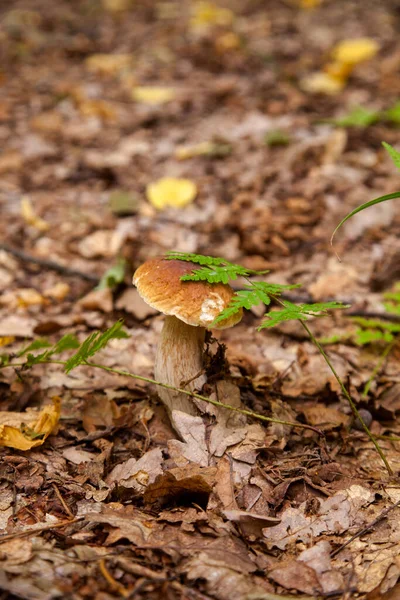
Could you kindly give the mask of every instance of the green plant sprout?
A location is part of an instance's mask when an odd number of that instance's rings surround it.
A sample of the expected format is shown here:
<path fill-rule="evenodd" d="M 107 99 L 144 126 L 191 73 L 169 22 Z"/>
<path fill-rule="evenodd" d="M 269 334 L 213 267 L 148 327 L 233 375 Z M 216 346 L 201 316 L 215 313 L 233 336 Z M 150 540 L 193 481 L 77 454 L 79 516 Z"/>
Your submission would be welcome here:
<path fill-rule="evenodd" d="M 322 122 L 330 123 L 338 127 L 351 128 L 349 127 L 364 128 L 377 123 L 383 122 L 394 125 L 400 125 L 400 100 L 393 105 L 393 106 L 386 110 L 381 111 L 367 108 L 360 106 L 356 106 L 353 108 L 346 114 L 335 119 L 326 119 Z"/>
<path fill-rule="evenodd" d="M 400 191 L 392 193 L 374 199 L 361 205 L 352 211 L 343 218 L 333 231 L 330 242 L 333 246 L 333 239 L 337 232 L 342 226 L 345 222 L 358 213 L 374 205 L 394 199 L 400 198 Z M 396 167 L 400 170 L 400 152 L 399 152 L 389 144 L 383 141 L 382 144 L 388 152 L 392 160 Z"/>

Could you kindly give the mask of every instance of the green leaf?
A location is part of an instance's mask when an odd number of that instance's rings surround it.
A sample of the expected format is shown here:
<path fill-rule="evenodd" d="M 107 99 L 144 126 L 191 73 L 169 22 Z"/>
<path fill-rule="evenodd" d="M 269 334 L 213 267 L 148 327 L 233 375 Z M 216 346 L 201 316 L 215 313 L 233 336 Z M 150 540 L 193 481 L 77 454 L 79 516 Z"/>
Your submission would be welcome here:
<path fill-rule="evenodd" d="M 262 303 L 267 306 L 271 303 L 271 299 L 281 295 L 284 290 L 286 290 L 300 287 L 300 284 L 290 285 L 275 284 L 259 281 L 254 281 L 249 285 L 245 285 L 242 290 L 237 291 L 234 295 L 228 307 L 218 315 L 210 327 L 232 316 L 242 308 L 248 310 Z"/>
<path fill-rule="evenodd" d="M 331 246 L 333 243 L 333 239 L 337 232 L 342 226 L 345 222 L 358 213 L 374 205 L 393 199 L 400 198 L 400 192 L 395 192 L 390 194 L 388 194 L 377 198 L 361 205 L 352 211 L 347 215 L 341 221 L 336 227 L 333 232 L 330 240 Z"/>
<path fill-rule="evenodd" d="M 264 142 L 267 146 L 271 147 L 282 146 L 288 146 L 291 140 L 289 134 L 279 129 L 275 129 L 277 130 L 272 130 L 267 133 L 264 138 Z"/>
<path fill-rule="evenodd" d="M 400 102 L 397 102 L 389 109 L 384 112 L 383 115 L 387 120 L 395 124 L 400 124 Z"/>
<path fill-rule="evenodd" d="M 181 260 L 197 264 L 204 265 L 198 269 L 193 269 L 192 274 L 188 274 L 181 277 L 181 281 L 206 281 L 210 283 L 222 283 L 226 284 L 231 280 L 235 280 L 239 277 L 248 277 L 252 275 L 262 275 L 268 273 L 268 270 L 260 271 L 249 269 L 237 264 L 231 263 L 223 258 L 217 257 L 206 256 L 190 253 L 168 252 L 165 258 L 168 260 Z"/>
<path fill-rule="evenodd" d="M 39 339 L 35 340 L 17 354 L 18 358 L 25 355 L 29 352 L 31 352 L 35 350 L 46 348 L 51 346 L 51 345 L 48 340 L 44 339 Z"/>
<path fill-rule="evenodd" d="M 390 342 L 395 338 L 391 333 L 387 332 L 383 332 L 378 330 L 366 329 L 358 329 L 355 333 L 354 341 L 357 345 L 362 346 L 370 343 L 379 341 Z"/>
<path fill-rule="evenodd" d="M 380 117 L 380 113 L 377 111 L 371 110 L 360 106 L 361 107 L 356 107 L 352 110 L 346 115 L 340 118 L 330 121 L 337 126 L 342 127 L 354 127 L 365 128 L 378 121 Z"/>
<path fill-rule="evenodd" d="M 396 167 L 400 170 L 400 152 L 399 152 L 389 144 L 386 142 L 382 142 L 382 144 L 385 148 L 389 154 L 392 159 L 392 160 Z"/>
<path fill-rule="evenodd" d="M 87 362 L 88 358 L 93 356 L 107 345 L 110 340 L 115 339 L 128 338 L 129 336 L 126 332 L 122 330 L 123 321 L 119 320 L 103 333 L 98 331 L 93 333 L 86 338 L 80 346 L 77 352 L 66 361 L 65 368 L 66 374 L 76 367 Z"/>
<path fill-rule="evenodd" d="M 118 285 L 123 282 L 125 275 L 127 263 L 124 258 L 120 258 L 117 263 L 108 269 L 103 275 L 99 283 L 96 288 L 99 290 L 108 288 L 113 289 Z"/>
<path fill-rule="evenodd" d="M 284 307 L 283 310 L 273 311 L 265 315 L 265 319 L 258 328 L 259 331 L 265 328 L 271 328 L 283 322 L 293 320 L 299 320 L 304 321 L 311 317 L 318 317 L 327 316 L 327 310 L 348 308 L 348 305 L 344 305 L 336 302 L 332 302 L 296 305 L 288 301 L 281 301 Z"/>

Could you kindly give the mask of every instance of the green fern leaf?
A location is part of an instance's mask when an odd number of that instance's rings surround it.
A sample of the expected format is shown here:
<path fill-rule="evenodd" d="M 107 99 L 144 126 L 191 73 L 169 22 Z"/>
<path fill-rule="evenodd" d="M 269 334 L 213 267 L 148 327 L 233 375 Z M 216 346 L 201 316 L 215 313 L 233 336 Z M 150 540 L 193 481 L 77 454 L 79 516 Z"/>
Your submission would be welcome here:
<path fill-rule="evenodd" d="M 128 338 L 129 336 L 126 332 L 121 329 L 123 325 L 123 321 L 119 320 L 103 333 L 99 332 L 95 332 L 88 336 L 80 346 L 77 352 L 66 361 L 65 368 L 66 374 L 76 367 L 87 362 L 88 358 L 93 356 L 107 345 L 109 341 L 113 339 Z"/>
<path fill-rule="evenodd" d="M 265 315 L 265 319 L 258 328 L 259 331 L 265 328 L 271 328 L 285 321 L 296 320 L 304 321 L 311 317 L 319 317 L 326 316 L 328 310 L 335 309 L 343 309 L 349 306 L 336 302 L 332 302 L 309 304 L 304 304 L 296 305 L 288 301 L 282 301 L 284 308 L 283 310 L 273 311 Z"/>
<path fill-rule="evenodd" d="M 389 154 L 392 160 L 396 167 L 400 170 L 400 152 L 399 152 L 389 144 L 388 143 L 383 141 L 382 144 L 385 148 Z"/>

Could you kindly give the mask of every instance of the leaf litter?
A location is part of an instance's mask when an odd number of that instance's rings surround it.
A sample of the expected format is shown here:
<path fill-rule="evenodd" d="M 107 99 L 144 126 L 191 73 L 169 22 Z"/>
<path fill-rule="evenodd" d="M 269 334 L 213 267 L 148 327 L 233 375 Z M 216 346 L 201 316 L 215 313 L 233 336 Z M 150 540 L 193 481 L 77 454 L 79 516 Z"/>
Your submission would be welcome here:
<path fill-rule="evenodd" d="M 339 266 L 326 248 L 334 224 L 363 200 L 395 190 L 399 181 L 379 149 L 382 138 L 396 145 L 396 133 L 389 121 L 368 121 L 362 129 L 343 122 L 338 130 L 333 121 L 359 104 L 382 115 L 396 105 L 398 93 L 395 11 L 388 0 L 356 15 L 350 4 L 327 2 L 284 2 L 231 4 L 208 2 L 139 4 L 123 0 L 103 0 L 95 10 L 41 0 L 29 9 L 3 7 L 3 58 L 0 79 L 1 157 L 0 222 L 0 365 L 36 338 L 49 337 L 49 348 L 66 333 L 81 341 L 123 318 L 129 337 L 111 340 L 94 358 L 104 366 L 151 377 L 162 319 L 142 303 L 130 283 L 132 272 L 147 258 L 171 250 L 220 255 L 254 269 L 272 269 L 271 280 L 287 285 L 302 283 L 304 288 L 288 291 L 289 302 L 344 301 L 363 314 L 386 311 L 382 291 L 391 291 L 398 278 L 400 220 L 395 203 L 349 222 L 336 243 L 344 261 Z M 374 434 L 395 436 L 381 443 L 396 476 L 389 480 L 371 444 L 357 428 L 336 383 L 296 324 L 254 333 L 260 315 L 249 313 L 238 328 L 214 333 L 205 394 L 214 399 L 286 421 L 309 424 L 323 430 L 325 436 L 285 425 L 260 423 L 220 407 L 200 406 L 199 416 L 175 414 L 179 439 L 158 399 L 154 385 L 88 367 L 83 362 L 67 376 L 59 364 L 36 364 L 30 370 L 5 367 L 0 371 L 0 587 L 11 596 L 36 599 L 73 597 L 103 600 L 114 597 L 272 600 L 278 597 L 396 597 L 399 577 L 398 474 L 400 467 L 397 419 L 398 349 L 395 344 L 382 363 L 383 340 L 356 346 L 349 337 L 327 346 L 331 359 L 358 406 L 369 413 Z M 320 338 L 348 330 L 348 316 L 336 314 L 335 321 L 309 321 L 314 333 Z M 278 131 L 285 133 L 285 144 L 264 143 Z M 364 386 L 378 366 L 369 394 L 363 397 Z M 318 75 L 312 86 L 303 85 L 312 72 Z"/>

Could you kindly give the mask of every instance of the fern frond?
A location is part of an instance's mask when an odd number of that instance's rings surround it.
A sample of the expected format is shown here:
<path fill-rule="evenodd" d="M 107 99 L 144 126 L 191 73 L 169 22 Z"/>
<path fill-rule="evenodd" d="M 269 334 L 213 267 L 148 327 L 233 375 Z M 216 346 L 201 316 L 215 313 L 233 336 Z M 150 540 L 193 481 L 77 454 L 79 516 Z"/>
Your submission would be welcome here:
<path fill-rule="evenodd" d="M 250 310 L 253 306 L 257 306 L 261 303 L 268 306 L 273 298 L 279 296 L 285 290 L 299 287 L 299 285 L 287 285 L 273 284 L 266 282 L 256 281 L 251 283 L 251 285 L 245 285 L 242 290 L 237 291 L 234 295 L 228 307 L 217 316 L 213 323 L 213 325 L 218 323 L 232 316 L 241 309 L 245 309 Z"/>
<path fill-rule="evenodd" d="M 235 280 L 239 277 L 248 277 L 252 275 L 264 275 L 269 271 L 260 271 L 249 269 L 237 264 L 230 262 L 223 258 L 207 256 L 190 253 L 168 252 L 166 256 L 167 260 L 181 260 L 201 265 L 203 267 L 198 269 L 193 269 L 192 274 L 188 274 L 181 277 L 181 281 L 206 281 L 210 283 L 227 283 L 231 280 Z"/>
<path fill-rule="evenodd" d="M 392 146 L 386 142 L 383 141 L 382 144 L 389 154 L 395 166 L 400 170 L 400 152 L 399 152 Z"/>
<path fill-rule="evenodd" d="M 87 362 L 88 358 L 93 356 L 107 345 L 110 340 L 115 339 L 128 338 L 129 336 L 126 332 L 121 329 L 123 325 L 123 321 L 119 320 L 103 333 L 99 332 L 94 332 L 86 338 L 80 346 L 77 352 L 66 361 L 65 368 L 66 374 L 76 367 Z"/>
<path fill-rule="evenodd" d="M 259 331 L 265 328 L 271 328 L 283 322 L 291 320 L 297 320 L 304 321 L 311 317 L 319 317 L 326 316 L 328 310 L 337 309 L 343 309 L 349 306 L 336 302 L 332 302 L 309 304 L 304 304 L 296 305 L 288 301 L 281 301 L 284 307 L 283 310 L 275 311 L 271 312 L 266 315 L 264 320 L 258 328 Z"/>

